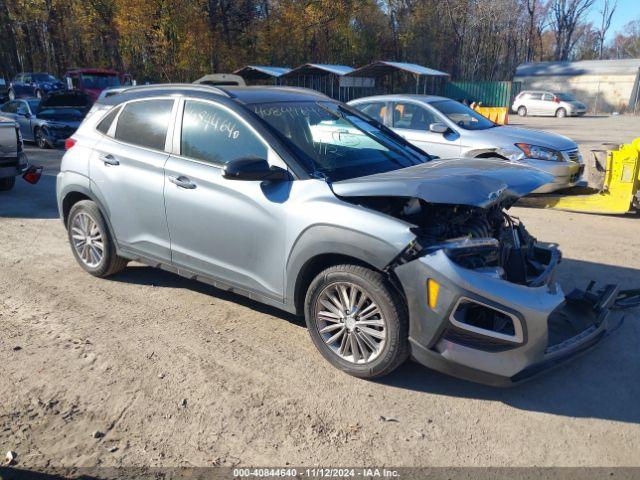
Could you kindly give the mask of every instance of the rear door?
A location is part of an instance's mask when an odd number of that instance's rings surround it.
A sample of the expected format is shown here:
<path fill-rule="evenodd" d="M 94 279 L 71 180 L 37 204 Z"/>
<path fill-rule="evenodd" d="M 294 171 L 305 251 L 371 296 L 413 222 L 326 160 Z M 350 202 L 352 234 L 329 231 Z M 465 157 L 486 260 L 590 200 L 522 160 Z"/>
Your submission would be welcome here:
<path fill-rule="evenodd" d="M 170 97 L 129 101 L 114 115 L 107 114 L 102 122 L 111 122 L 110 126 L 98 123 L 98 132 L 107 132 L 97 144 L 90 162 L 90 173 L 92 189 L 105 207 L 118 244 L 129 252 L 142 254 L 146 257 L 170 262 L 170 245 L 163 200 L 164 176 L 164 166 L 169 156 L 166 146 L 168 129 L 173 120 L 175 100 Z"/>
<path fill-rule="evenodd" d="M 533 115 L 539 115 L 543 114 L 543 109 L 542 98 L 543 94 L 540 92 L 530 92 L 524 104 L 527 109 L 527 113 Z"/>
<path fill-rule="evenodd" d="M 166 214 L 171 238 L 172 260 L 177 267 L 209 276 L 280 301 L 283 295 L 286 223 L 285 201 L 291 187 L 290 182 L 268 182 L 229 180 L 222 177 L 224 164 L 233 159 L 252 156 L 268 160 L 271 165 L 287 167 L 252 127 L 229 108 L 217 102 L 193 99 L 186 99 L 179 110 L 174 139 L 174 153 L 166 163 L 165 196 Z"/>
<path fill-rule="evenodd" d="M 555 95 L 548 93 L 544 93 L 542 97 L 541 106 L 541 114 L 547 116 L 551 116 L 555 115 L 556 109 L 558 108 L 558 104 L 555 101 Z"/>
<path fill-rule="evenodd" d="M 443 158 L 456 158 L 460 156 L 460 136 L 433 132 L 428 129 L 432 123 L 444 123 L 444 120 L 439 117 L 436 113 L 419 104 L 410 102 L 393 102 L 392 114 L 393 130 L 415 145 L 430 154 Z"/>

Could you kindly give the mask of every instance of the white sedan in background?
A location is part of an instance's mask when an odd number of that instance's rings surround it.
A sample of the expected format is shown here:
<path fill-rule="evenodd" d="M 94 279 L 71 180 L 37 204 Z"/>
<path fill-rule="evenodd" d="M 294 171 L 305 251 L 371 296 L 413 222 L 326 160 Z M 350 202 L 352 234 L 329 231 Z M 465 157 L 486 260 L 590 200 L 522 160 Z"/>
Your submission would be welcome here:
<path fill-rule="evenodd" d="M 533 193 L 546 193 L 574 186 L 578 183 L 584 168 L 577 144 L 569 138 L 549 132 L 498 125 L 463 104 L 444 97 L 421 95 L 384 95 L 361 98 L 348 102 L 351 106 L 374 118 L 428 153 L 444 159 L 464 157 L 483 158 L 501 158 L 537 168 L 554 175 L 555 181 L 538 189 Z"/>

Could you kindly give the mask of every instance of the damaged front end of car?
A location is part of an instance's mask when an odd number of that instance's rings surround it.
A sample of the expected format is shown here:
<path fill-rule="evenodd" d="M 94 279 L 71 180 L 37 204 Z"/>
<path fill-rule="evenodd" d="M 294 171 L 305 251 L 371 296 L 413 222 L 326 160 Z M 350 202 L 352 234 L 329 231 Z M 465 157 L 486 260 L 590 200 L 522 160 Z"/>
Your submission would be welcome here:
<path fill-rule="evenodd" d="M 527 230 L 520 220 L 506 213 L 524 190 L 537 188 L 545 178 L 532 171 L 527 186 L 515 190 L 507 181 L 498 181 L 499 172 L 475 182 L 475 200 L 471 201 L 467 191 L 465 204 L 453 204 L 451 191 L 467 179 L 447 177 L 440 179 L 437 197 L 428 187 L 436 184 L 435 177 L 429 178 L 426 167 L 412 177 L 407 190 L 412 196 L 395 194 L 388 178 L 377 176 L 369 189 L 363 189 L 361 183 L 333 187 L 346 200 L 400 219 L 410 225 L 415 237 L 386 268 L 406 298 L 410 320 L 409 338 L 413 358 L 424 365 L 461 378 L 492 385 L 511 385 L 525 380 L 592 346 L 605 336 L 608 326 L 608 312 L 619 291 L 614 284 L 597 291 L 575 291 L 566 296 L 555 279 L 555 273 L 562 257 L 557 245 L 540 243 Z M 447 203 L 437 203 L 438 197 L 446 198 Z"/>

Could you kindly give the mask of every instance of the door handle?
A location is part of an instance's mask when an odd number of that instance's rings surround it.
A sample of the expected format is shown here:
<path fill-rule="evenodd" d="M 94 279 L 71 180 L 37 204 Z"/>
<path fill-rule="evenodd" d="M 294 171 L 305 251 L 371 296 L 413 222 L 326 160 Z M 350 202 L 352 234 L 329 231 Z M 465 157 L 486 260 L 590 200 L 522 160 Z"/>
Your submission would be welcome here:
<path fill-rule="evenodd" d="M 175 184 L 176 185 L 181 188 L 188 189 L 195 189 L 196 185 L 190 181 L 187 177 L 183 176 L 176 177 L 174 176 L 169 176 L 168 178 L 170 182 Z"/>
<path fill-rule="evenodd" d="M 105 165 L 111 165 L 116 166 L 120 164 L 120 163 L 113 155 L 109 154 L 101 154 L 100 156 L 99 154 L 99 159 L 104 162 Z"/>

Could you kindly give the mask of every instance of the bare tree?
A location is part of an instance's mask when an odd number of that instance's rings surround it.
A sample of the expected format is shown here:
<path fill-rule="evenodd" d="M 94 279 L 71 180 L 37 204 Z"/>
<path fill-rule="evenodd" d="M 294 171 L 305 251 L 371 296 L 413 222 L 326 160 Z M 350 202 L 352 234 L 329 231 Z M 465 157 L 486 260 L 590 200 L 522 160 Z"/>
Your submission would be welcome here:
<path fill-rule="evenodd" d="M 600 11 L 601 15 L 601 21 L 600 26 L 598 30 L 598 59 L 602 59 L 603 55 L 605 38 L 606 34 L 610 27 L 613 15 L 615 11 L 618 3 L 614 1 L 612 5 L 610 4 L 609 0 L 604 0 L 604 5 L 602 10 Z"/>
<path fill-rule="evenodd" d="M 552 0 L 551 11 L 552 21 L 555 31 L 555 49 L 554 56 L 556 60 L 563 61 L 568 60 L 572 50 L 579 37 L 576 33 L 576 28 L 582 18 L 594 4 L 596 0 Z"/>

